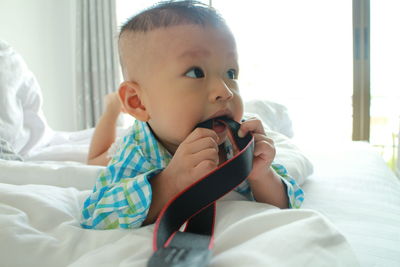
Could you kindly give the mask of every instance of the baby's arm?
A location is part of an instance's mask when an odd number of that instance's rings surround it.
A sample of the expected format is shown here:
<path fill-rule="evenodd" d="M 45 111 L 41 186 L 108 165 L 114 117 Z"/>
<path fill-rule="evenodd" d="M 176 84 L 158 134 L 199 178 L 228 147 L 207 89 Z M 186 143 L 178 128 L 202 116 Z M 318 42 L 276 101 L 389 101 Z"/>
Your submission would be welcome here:
<path fill-rule="evenodd" d="M 302 185 L 307 177 L 313 173 L 313 164 L 301 150 L 294 144 L 292 140 L 281 134 L 277 132 L 267 130 L 266 135 L 270 138 L 274 140 L 274 144 L 276 148 L 276 154 L 273 162 L 284 166 L 289 174 L 294 178 L 299 185 Z"/>
<path fill-rule="evenodd" d="M 92 138 L 90 146 L 87 160 L 87 164 L 92 165 L 101 165 L 106 166 L 110 159 L 107 154 L 108 150 L 115 140 L 116 136 L 117 119 L 121 111 L 121 103 L 119 97 L 117 93 L 112 93 L 105 96 L 105 100 L 106 108 L 99 121 L 96 126 L 95 131 Z"/>
<path fill-rule="evenodd" d="M 152 186 L 152 200 L 145 224 L 153 223 L 164 205 L 173 197 L 187 187 L 217 167 L 219 163 L 218 148 L 217 142 L 218 137 L 215 132 L 209 129 L 201 128 L 196 128 L 179 146 L 168 166 L 160 173 L 152 178 L 150 182 Z"/>
<path fill-rule="evenodd" d="M 81 225 L 85 228 L 95 229 L 128 228 L 134 228 L 154 222 L 161 209 L 172 197 L 216 167 L 219 161 L 218 156 L 217 135 L 212 130 L 197 128 L 180 145 L 168 165 L 165 169 L 158 168 L 154 169 L 145 162 L 138 168 L 132 168 L 130 162 L 139 162 L 143 159 L 137 145 L 125 148 L 126 156 L 122 161 L 118 161 L 115 157 L 99 177 L 92 193 L 86 200 L 83 207 Z"/>
<path fill-rule="evenodd" d="M 255 117 L 243 122 L 239 134 L 240 136 L 244 136 L 248 132 L 252 132 L 255 140 L 255 146 L 253 164 L 253 169 L 248 178 L 251 190 L 256 201 L 271 204 L 281 208 L 296 207 L 300 207 L 301 203 L 303 200 L 303 192 L 296 182 L 296 180 L 289 176 L 286 170 L 282 165 L 276 164 L 274 160 L 276 154 L 275 143 L 269 134 L 267 136 L 261 121 Z"/>
<path fill-rule="evenodd" d="M 239 133 L 240 136 L 244 136 L 249 131 L 253 133 L 255 143 L 253 164 L 253 168 L 248 177 L 248 180 L 250 184 L 251 190 L 256 201 L 270 204 L 282 208 L 289 208 L 288 200 L 284 184 L 283 184 L 280 176 L 274 170 L 271 165 L 275 157 L 276 152 L 273 140 L 267 137 L 260 119 L 252 118 L 242 123 Z"/>

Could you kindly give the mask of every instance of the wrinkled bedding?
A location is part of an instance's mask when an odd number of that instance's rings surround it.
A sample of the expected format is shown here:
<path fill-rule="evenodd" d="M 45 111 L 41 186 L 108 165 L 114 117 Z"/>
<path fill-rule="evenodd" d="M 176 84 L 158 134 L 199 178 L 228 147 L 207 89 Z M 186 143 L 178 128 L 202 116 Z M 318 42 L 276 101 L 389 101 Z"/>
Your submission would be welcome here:
<path fill-rule="evenodd" d="M 279 210 L 271 206 L 242 200 L 238 194 L 232 193 L 218 202 L 215 241 L 211 266 L 359 266 L 400 266 L 400 183 L 378 155 L 365 143 L 352 143 L 340 148 L 310 149 L 306 151 L 314 163 L 314 173 L 304 183 L 306 198 L 302 210 Z M 145 266 L 150 255 L 153 225 L 134 230 L 83 230 L 79 225 L 81 203 L 89 193 L 97 174 L 103 167 L 88 166 L 76 162 L 42 161 L 21 162 L 0 160 L 0 250 L 2 266 L 112 266 Z"/>
<path fill-rule="evenodd" d="M 103 231 L 81 229 L 78 222 L 82 201 L 90 191 L 80 191 L 74 188 L 65 188 L 47 185 L 22 185 L 0 184 L 0 246 L 2 266 L 145 266 L 151 254 L 153 225 L 134 230 L 109 230 Z M 215 244 L 211 266 L 324 266 L 328 261 L 330 266 L 357 266 L 357 260 L 349 244 L 344 237 L 329 220 L 315 211 L 307 210 L 288 210 L 282 211 L 267 205 L 235 199 L 239 196 L 233 196 L 230 200 L 220 201 L 217 206 Z"/>

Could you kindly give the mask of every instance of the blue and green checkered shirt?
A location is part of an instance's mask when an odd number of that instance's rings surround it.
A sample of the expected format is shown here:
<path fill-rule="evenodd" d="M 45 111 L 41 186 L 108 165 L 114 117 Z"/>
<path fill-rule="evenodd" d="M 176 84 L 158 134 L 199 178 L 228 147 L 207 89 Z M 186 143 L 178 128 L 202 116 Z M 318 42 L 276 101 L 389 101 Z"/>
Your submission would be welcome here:
<path fill-rule="evenodd" d="M 116 152 L 108 165 L 98 178 L 94 187 L 93 191 L 83 204 L 81 227 L 92 229 L 135 228 L 140 227 L 147 216 L 150 206 L 152 198 L 152 189 L 149 180 L 155 175 L 162 171 L 168 164 L 173 156 L 160 144 L 151 131 L 147 123 L 136 120 L 129 133 L 116 143 Z M 294 179 L 288 175 L 287 171 L 282 165 L 272 164 L 273 169 L 280 175 L 287 189 L 287 193 L 290 207 L 295 208 L 299 208 L 304 199 L 304 195 L 302 190 Z M 234 190 L 253 200 L 248 181 L 246 180 Z M 232 147 L 228 140 L 225 144 L 228 159 L 233 156 Z"/>

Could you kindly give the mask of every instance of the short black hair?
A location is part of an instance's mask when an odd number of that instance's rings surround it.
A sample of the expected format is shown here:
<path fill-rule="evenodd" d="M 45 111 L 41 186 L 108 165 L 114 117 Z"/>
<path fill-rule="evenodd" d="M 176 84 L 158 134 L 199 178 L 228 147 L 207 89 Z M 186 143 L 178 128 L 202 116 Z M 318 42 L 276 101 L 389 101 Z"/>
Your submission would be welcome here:
<path fill-rule="evenodd" d="M 222 25 L 226 27 L 226 22 L 218 12 L 213 8 L 207 5 L 197 1 L 186 0 L 184 1 L 163 1 L 156 4 L 132 17 L 125 23 L 121 26 L 120 37 L 125 31 L 142 32 L 147 32 L 159 28 L 186 24 L 203 25 L 201 26 L 209 25 L 217 27 Z"/>

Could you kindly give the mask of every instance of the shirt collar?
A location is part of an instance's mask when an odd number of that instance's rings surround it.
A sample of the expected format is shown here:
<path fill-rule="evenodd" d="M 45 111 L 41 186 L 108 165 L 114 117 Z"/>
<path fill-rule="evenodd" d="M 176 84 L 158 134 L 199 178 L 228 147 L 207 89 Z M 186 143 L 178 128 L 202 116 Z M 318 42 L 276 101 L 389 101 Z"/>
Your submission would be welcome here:
<path fill-rule="evenodd" d="M 144 157 L 154 166 L 158 168 L 165 168 L 171 160 L 172 156 L 166 148 L 159 142 L 155 136 L 147 123 L 137 120 L 135 120 L 133 127 L 133 134 L 131 135 L 135 140 L 135 141 L 140 147 Z"/>

